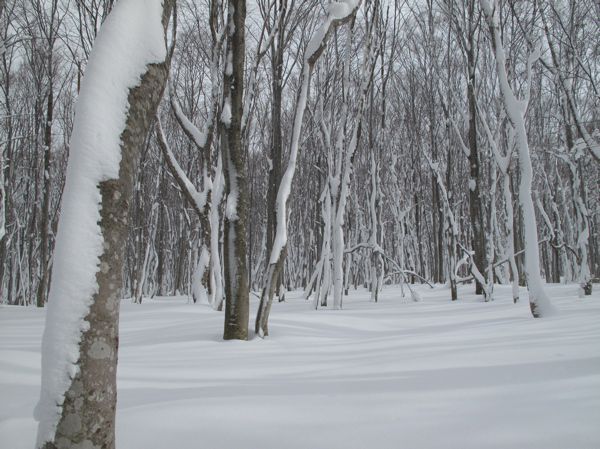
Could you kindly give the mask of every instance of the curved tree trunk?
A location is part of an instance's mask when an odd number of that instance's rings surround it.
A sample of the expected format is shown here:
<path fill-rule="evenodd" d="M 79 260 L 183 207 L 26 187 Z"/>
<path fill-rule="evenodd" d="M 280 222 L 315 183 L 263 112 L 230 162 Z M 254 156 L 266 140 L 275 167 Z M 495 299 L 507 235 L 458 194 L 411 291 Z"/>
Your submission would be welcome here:
<path fill-rule="evenodd" d="M 52 438 L 48 439 L 46 417 L 41 417 L 37 447 L 45 449 L 88 448 L 115 448 L 116 377 L 118 341 L 119 304 L 123 279 L 123 266 L 128 224 L 129 205 L 132 197 L 134 178 L 138 167 L 140 152 L 161 98 L 167 78 L 169 62 L 168 58 L 164 62 L 148 65 L 137 86 L 130 89 L 128 97 L 128 110 L 125 127 L 121 135 L 121 157 L 117 179 L 102 180 L 98 185 L 101 201 L 99 228 L 104 242 L 96 274 L 97 292 L 93 295 L 91 305 L 84 321 L 90 324 L 81 335 L 79 342 L 79 357 L 76 371 L 64 396 L 59 419 Z M 162 22 L 165 30 L 174 4 L 174 0 L 165 0 L 163 5 Z M 43 372 L 43 376 L 57 376 L 55 372 Z"/>

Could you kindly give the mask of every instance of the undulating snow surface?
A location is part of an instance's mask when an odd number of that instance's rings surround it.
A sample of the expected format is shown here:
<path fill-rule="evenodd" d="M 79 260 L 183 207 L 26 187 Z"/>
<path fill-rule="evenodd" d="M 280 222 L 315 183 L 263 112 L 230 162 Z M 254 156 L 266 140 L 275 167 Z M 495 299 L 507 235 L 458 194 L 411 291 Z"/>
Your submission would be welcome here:
<path fill-rule="evenodd" d="M 122 0 L 117 3 L 98 34 L 86 68 L 76 108 L 67 172 L 57 236 L 42 359 L 45 375 L 35 416 L 40 422 L 38 439 L 40 443 L 53 439 L 65 394 L 75 373 L 75 363 L 79 357 L 80 333 L 86 329 L 85 317 L 97 288 L 96 274 L 104 243 L 99 226 L 101 196 L 97 186 L 101 182 L 118 177 L 121 156 L 120 137 L 126 125 L 129 89 L 137 85 L 148 64 L 163 61 L 166 55 L 162 24 L 162 0 Z"/>
<path fill-rule="evenodd" d="M 531 318 L 525 290 L 521 290 L 522 303 L 512 305 L 511 286 L 495 286 L 495 302 L 483 303 L 472 294 L 472 286 L 459 288 L 460 301 L 450 303 L 448 288 L 418 287 L 422 302 L 401 298 L 399 288 L 384 287 L 378 304 L 370 303 L 368 291 L 352 292 L 344 301 L 344 311 L 314 310 L 296 293 L 287 294 L 287 303 L 274 303 L 270 321 L 271 338 L 222 342 L 223 315 L 205 306 L 188 303 L 186 298 L 145 299 L 141 306 L 123 300 L 118 377 L 119 387 L 117 442 L 120 449 L 210 448 L 219 449 L 239 447 L 271 449 L 459 448 L 464 449 L 596 449 L 600 447 L 600 292 L 598 284 L 592 297 L 578 298 L 576 285 L 546 287 L 559 315 L 538 320 Z M 33 448 L 35 429 L 32 411 L 38 397 L 40 378 L 39 344 L 45 311 L 34 308 L 0 307 L 0 447 L 10 449 Z"/>

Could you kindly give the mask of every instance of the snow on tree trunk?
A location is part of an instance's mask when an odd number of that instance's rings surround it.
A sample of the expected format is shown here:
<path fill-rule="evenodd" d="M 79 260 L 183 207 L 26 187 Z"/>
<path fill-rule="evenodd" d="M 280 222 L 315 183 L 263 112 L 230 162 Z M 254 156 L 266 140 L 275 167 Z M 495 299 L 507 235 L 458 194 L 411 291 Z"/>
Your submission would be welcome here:
<path fill-rule="evenodd" d="M 509 83 L 505 63 L 506 59 L 499 27 L 497 5 L 495 1 L 491 4 L 488 0 L 480 0 L 481 7 L 486 17 L 492 39 L 492 45 L 501 95 L 509 119 L 515 131 L 515 141 L 518 152 L 520 174 L 519 197 L 523 218 L 525 254 L 525 267 L 531 313 L 535 318 L 553 314 L 554 309 L 544 289 L 540 269 L 537 228 L 535 213 L 531 190 L 533 173 L 524 115 L 526 109 L 524 104 L 517 99 Z M 528 64 L 528 76 L 531 75 L 531 58 Z"/>
<path fill-rule="evenodd" d="M 371 300 L 378 303 L 378 296 L 383 285 L 384 275 L 384 263 L 382 253 L 374 249 L 380 247 L 380 238 L 382 238 L 381 211 L 380 205 L 381 197 L 381 180 L 379 174 L 379 165 L 375 158 L 375 154 L 373 150 L 370 157 L 371 161 L 370 167 L 371 187 L 371 192 L 369 200 L 370 230 L 370 236 L 369 243 L 373 249 L 371 253 Z"/>
<path fill-rule="evenodd" d="M 344 273 L 343 269 L 344 249 L 343 216 L 341 210 L 336 215 L 332 229 L 332 246 L 333 278 L 333 308 L 337 310 L 342 309 L 343 291 L 343 277 Z"/>
<path fill-rule="evenodd" d="M 486 258 L 486 247 L 481 187 L 482 179 L 481 155 L 478 147 L 476 111 L 476 54 L 475 33 L 472 28 L 474 21 L 473 16 L 475 7 L 469 6 L 469 30 L 467 54 L 467 70 L 468 74 L 467 93 L 469 109 L 469 123 L 468 138 L 469 150 L 468 157 L 470 178 L 469 179 L 469 210 L 472 233 L 471 243 L 474 254 L 472 262 L 477 268 L 483 269 Z M 484 294 L 488 290 L 477 278 L 475 284 L 477 294 Z"/>
<path fill-rule="evenodd" d="M 262 336 L 268 335 L 268 317 L 275 290 L 274 284 L 278 275 L 282 270 L 282 265 L 278 269 L 275 265 L 281 265 L 287 242 L 287 204 L 295 171 L 301 131 L 308 93 L 310 86 L 310 80 L 313 68 L 324 49 L 331 30 L 351 19 L 360 5 L 360 0 L 346 0 L 339 3 L 333 3 L 329 5 L 328 14 L 308 43 L 305 53 L 301 76 L 302 80 L 298 100 L 296 105 L 288 165 L 279 185 L 276 202 L 276 221 L 275 232 L 265 280 L 266 284 L 262 293 L 255 325 L 255 331 Z"/>
<path fill-rule="evenodd" d="M 505 207 L 506 221 L 505 225 L 508 231 L 506 236 L 507 242 L 505 250 L 508 254 L 511 273 L 511 278 L 513 302 L 516 304 L 519 299 L 519 275 L 515 257 L 514 240 L 514 211 L 512 201 L 512 194 L 510 188 L 510 176 L 508 171 L 504 173 L 503 183 L 504 205 Z"/>
<path fill-rule="evenodd" d="M 580 172 L 581 170 L 581 155 L 575 154 L 574 161 L 567 156 L 560 157 L 568 164 L 571 173 L 571 177 L 573 204 L 576 218 L 577 235 L 576 242 L 577 246 L 578 272 L 579 296 L 591 295 L 592 291 L 592 283 L 588 257 L 589 237 L 590 233 L 589 226 L 589 213 L 584 199 L 585 189 Z"/>
<path fill-rule="evenodd" d="M 157 228 L 156 221 L 158 218 L 158 203 L 155 203 L 152 209 L 150 220 L 152 232 L 145 249 L 143 262 L 139 270 L 139 275 L 135 283 L 133 299 L 133 303 L 141 304 L 147 277 L 148 266 L 150 261 L 150 257 L 152 242 L 154 242 Z"/>
<path fill-rule="evenodd" d="M 100 30 L 90 57 L 77 104 L 56 244 L 55 259 L 42 346 L 42 372 L 41 395 L 35 413 L 38 424 L 37 448 L 114 448 L 119 305 L 129 205 L 141 149 L 162 94 L 168 71 L 165 31 L 173 2 L 134 0 L 120 0 Z"/>
<path fill-rule="evenodd" d="M 212 296 L 212 288 L 210 288 L 210 272 L 211 254 L 210 247 L 211 233 L 209 215 L 207 204 L 211 199 L 212 181 L 209 175 L 209 169 L 210 161 L 205 161 L 206 164 L 203 171 L 204 189 L 199 192 L 179 164 L 170 148 L 164 135 L 160 118 L 157 117 L 155 127 L 158 145 L 162 152 L 170 172 L 176 181 L 188 203 L 192 206 L 198 217 L 200 224 L 199 232 L 200 236 L 200 254 L 193 271 L 191 288 L 193 301 L 207 304 Z M 208 135 L 208 140 L 205 133 L 201 133 L 187 118 L 180 109 L 173 95 L 173 89 L 170 89 L 171 104 L 178 122 L 186 134 L 194 143 L 199 150 L 205 150 L 204 145 L 208 145 L 210 153 L 210 143 L 212 139 L 212 130 Z"/>
<path fill-rule="evenodd" d="M 212 49 L 210 61 L 211 92 L 210 99 L 210 109 L 203 131 L 199 130 L 183 112 L 176 97 L 174 84 L 170 82 L 169 89 L 170 104 L 177 122 L 188 139 L 192 142 L 202 159 L 202 168 L 203 190 L 199 193 L 170 152 L 164 138 L 158 140 L 172 173 L 187 199 L 194 208 L 199 220 L 200 248 L 200 255 L 195 267 L 192 284 L 192 294 L 194 301 L 210 302 L 214 308 L 220 310 L 223 286 L 220 273 L 216 276 L 214 270 L 215 262 L 213 258 L 219 258 L 219 253 L 213 254 L 213 229 L 212 216 L 215 211 L 214 204 L 216 204 L 217 220 L 216 224 L 217 240 L 219 228 L 218 210 L 222 195 L 214 202 L 212 198 L 214 185 L 211 176 L 212 147 L 215 131 L 215 117 L 219 108 L 220 95 L 218 79 L 219 73 L 219 65 L 222 42 L 220 35 L 215 32 L 212 36 Z M 212 29 L 216 29 L 216 17 L 212 13 L 209 21 Z M 220 260 L 215 263 L 220 267 Z M 206 207 L 210 202 L 210 208 Z"/>
<path fill-rule="evenodd" d="M 332 210 L 331 197 L 329 191 L 329 184 L 327 184 L 321 198 L 322 206 L 323 228 L 323 236 L 320 262 L 317 264 L 318 276 L 315 290 L 314 307 L 316 310 L 319 306 L 326 306 L 329 293 L 331 286 L 330 282 L 331 276 L 331 234 Z"/>
<path fill-rule="evenodd" d="M 344 278 L 343 262 L 345 253 L 344 224 L 347 203 L 350 192 L 350 182 L 353 169 L 353 163 L 361 133 L 361 128 L 368 90 L 372 77 L 376 58 L 373 50 L 372 39 L 374 22 L 372 21 L 365 33 L 367 40 L 360 69 L 358 98 L 355 107 L 351 110 L 349 102 L 350 96 L 350 70 L 349 61 L 345 60 L 343 64 L 343 80 L 342 84 L 346 90 L 342 93 L 343 99 L 339 120 L 347 125 L 339 127 L 334 147 L 335 155 L 335 165 L 331 162 L 334 158 L 330 153 L 328 187 L 329 198 L 328 202 L 331 206 L 330 220 L 324 224 L 331 226 L 331 263 L 322 253 L 323 268 L 331 264 L 331 289 L 333 293 L 333 309 L 342 309 Z M 353 21 L 346 40 L 346 53 L 350 54 L 353 38 Z M 351 133 L 348 137 L 346 126 Z"/>
<path fill-rule="evenodd" d="M 6 196 L 4 173 L 4 157 L 3 150 L 0 150 L 0 241 L 1 243 L 6 234 L 6 201 L 5 194 Z"/>
<path fill-rule="evenodd" d="M 513 302 L 517 303 L 519 299 L 519 275 L 515 257 L 514 242 L 514 212 L 512 202 L 512 195 L 510 187 L 510 167 L 514 137 L 514 129 L 509 134 L 509 148 L 505 156 L 501 154 L 498 143 L 498 139 L 493 136 L 488 124 L 489 123 L 478 105 L 477 109 L 483 129 L 486 135 L 491 148 L 493 157 L 502 174 L 503 183 L 502 187 L 503 191 L 505 218 L 505 225 L 507 232 L 504 253 L 507 256 L 510 268 L 512 280 L 512 290 Z M 495 202 L 491 202 L 494 210 L 490 212 L 490 220 L 496 220 Z M 493 253 L 488 260 L 488 264 L 492 264 L 493 258 Z M 495 180 L 493 192 L 495 192 Z M 488 265 L 490 269 L 494 267 Z M 490 235 L 490 243 L 492 239 Z"/>
<path fill-rule="evenodd" d="M 456 250 L 459 233 L 458 226 L 455 219 L 454 213 L 451 208 L 449 195 L 440 172 L 438 163 L 434 163 L 426 153 L 423 153 L 425 157 L 438 185 L 441 199 L 442 199 L 445 227 L 449 242 L 448 269 L 451 292 L 451 301 L 457 300 L 457 273 L 459 266 L 456 259 Z M 476 270 L 476 264 L 473 265 Z"/>
<path fill-rule="evenodd" d="M 191 290 L 192 290 L 193 301 L 202 304 L 210 304 L 210 299 L 206 286 L 210 283 L 205 279 L 209 276 L 210 270 L 210 252 L 206 245 L 202 244 L 200 250 L 200 254 L 197 260 L 193 273 Z"/>
<path fill-rule="evenodd" d="M 245 42 L 245 28 L 246 0 L 229 0 L 227 27 L 227 46 L 223 88 L 224 96 L 221 116 L 223 137 L 222 141 L 225 184 L 227 194 L 224 230 L 225 312 L 224 339 L 235 339 L 246 340 L 248 336 L 249 294 L 248 276 L 246 255 L 247 241 L 248 199 L 246 167 L 243 151 L 241 130 L 243 111 L 243 97 Z"/>
<path fill-rule="evenodd" d="M 488 296 L 484 297 L 487 302 L 493 300 L 494 288 L 494 260 L 495 254 L 494 235 L 494 231 L 496 228 L 496 201 L 497 169 L 495 165 L 491 164 L 490 168 L 491 172 L 490 180 L 489 207 L 489 218 L 486 243 L 487 247 L 486 255 L 487 275 L 487 290 Z"/>
<path fill-rule="evenodd" d="M 212 199 L 210 209 L 210 223 L 211 231 L 210 244 L 211 258 L 210 273 L 212 285 L 212 305 L 215 310 L 222 310 L 223 302 L 223 289 L 222 268 L 220 254 L 220 215 L 219 210 L 222 199 L 224 186 L 222 168 L 222 160 L 221 155 L 219 155 L 213 183 Z"/>
<path fill-rule="evenodd" d="M 50 260 L 50 218 L 51 186 L 52 180 L 51 176 L 52 142 L 52 128 L 54 109 L 54 101 L 53 80 L 51 76 L 49 83 L 49 88 L 46 113 L 46 122 L 44 128 L 44 170 L 43 193 L 41 213 L 40 269 L 40 279 L 37 290 L 36 297 L 36 306 L 43 307 L 46 301 L 47 291 L 51 265 Z M 49 72 L 53 73 L 52 64 L 53 55 L 50 48 L 49 53 Z"/>

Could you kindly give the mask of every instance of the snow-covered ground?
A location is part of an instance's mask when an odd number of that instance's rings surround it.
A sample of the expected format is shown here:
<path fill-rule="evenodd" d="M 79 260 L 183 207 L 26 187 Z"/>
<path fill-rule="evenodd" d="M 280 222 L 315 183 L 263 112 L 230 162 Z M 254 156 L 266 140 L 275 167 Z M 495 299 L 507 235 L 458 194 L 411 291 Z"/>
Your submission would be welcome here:
<path fill-rule="evenodd" d="M 599 449 L 600 441 L 600 286 L 596 285 L 593 297 L 577 298 L 575 285 L 547 287 L 560 315 L 544 319 L 531 319 L 526 300 L 514 306 L 510 299 L 510 287 L 496 287 L 497 300 L 484 304 L 470 294 L 472 287 L 461 287 L 461 301 L 450 303 L 448 289 L 420 287 L 421 303 L 400 298 L 399 289 L 386 287 L 378 304 L 370 303 L 366 291 L 352 292 L 341 311 L 313 310 L 293 292 L 286 303 L 273 304 L 270 327 L 271 338 L 222 342 L 222 315 L 207 307 L 191 304 L 184 298 L 164 298 L 135 305 L 125 300 L 122 305 L 117 440 L 119 449 L 255 448 L 268 449 L 464 448 L 567 449 Z M 31 414 L 40 393 L 40 345 L 44 311 L 33 308 L 0 307 L 0 449 L 34 448 L 36 425 Z"/>

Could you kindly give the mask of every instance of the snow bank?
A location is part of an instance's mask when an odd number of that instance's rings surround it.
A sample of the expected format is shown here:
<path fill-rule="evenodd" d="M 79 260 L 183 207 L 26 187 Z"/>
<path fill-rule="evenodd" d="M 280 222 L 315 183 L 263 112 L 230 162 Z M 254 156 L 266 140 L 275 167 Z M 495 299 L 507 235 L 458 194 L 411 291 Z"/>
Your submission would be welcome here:
<path fill-rule="evenodd" d="M 97 290 L 96 274 L 100 257 L 103 251 L 103 240 L 99 226 L 101 197 L 98 187 L 100 182 L 117 177 L 121 158 L 120 137 L 126 125 L 129 89 L 137 85 L 148 64 L 164 61 L 166 52 L 161 21 L 162 13 L 162 0 L 120 0 L 100 30 L 87 66 L 77 103 L 54 259 L 53 275 L 42 346 L 42 379 L 40 400 L 35 411 L 35 418 L 39 421 L 38 442 L 53 440 L 65 393 L 77 371 L 81 333 L 90 325 L 84 320 Z"/>
<path fill-rule="evenodd" d="M 376 305 L 366 289 L 352 290 L 344 302 L 345 311 L 311 310 L 300 292 L 290 292 L 283 303 L 274 302 L 270 326 L 272 339 L 222 342 L 223 318 L 209 308 L 188 304 L 188 297 L 147 299 L 140 305 L 123 302 L 118 378 L 117 447 L 125 449 L 196 449 L 200 440 L 206 448 L 227 448 L 296 449 L 317 448 L 340 449 L 456 448 L 465 449 L 587 449 L 600 448 L 600 289 L 596 288 L 591 297 L 577 299 L 574 284 L 545 286 L 561 314 L 550 319 L 536 320 L 530 316 L 526 288 L 521 288 L 522 302 L 513 305 L 511 285 L 495 285 L 495 301 L 485 303 L 474 294 L 473 284 L 458 287 L 460 301 L 450 302 L 448 288 L 414 285 L 423 300 L 417 303 L 403 297 L 400 287 L 385 286 Z M 0 307 L 0 448 L 32 449 L 35 425 L 30 415 L 39 387 L 39 345 L 44 311 L 36 308 Z M 255 310 L 258 300 L 252 296 L 251 307 Z"/>

